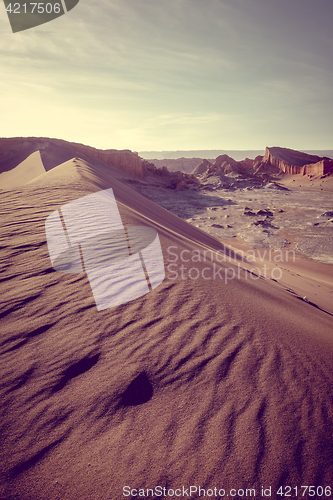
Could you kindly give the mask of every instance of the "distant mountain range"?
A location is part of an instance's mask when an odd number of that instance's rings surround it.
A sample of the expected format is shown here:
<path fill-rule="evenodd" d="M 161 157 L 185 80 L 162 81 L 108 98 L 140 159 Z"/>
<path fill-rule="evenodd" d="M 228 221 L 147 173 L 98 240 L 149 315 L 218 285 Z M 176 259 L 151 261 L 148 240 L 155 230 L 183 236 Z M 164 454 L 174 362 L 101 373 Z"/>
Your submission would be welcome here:
<path fill-rule="evenodd" d="M 237 161 L 244 159 L 247 157 L 253 159 L 257 156 L 265 154 L 265 150 L 189 150 L 187 151 L 180 150 L 176 151 L 142 151 L 138 153 L 141 157 L 148 160 L 153 159 L 161 160 L 166 159 L 192 158 L 207 159 L 214 159 L 219 156 L 223 154 L 227 154 L 233 158 Z"/>
<path fill-rule="evenodd" d="M 217 175 L 224 175 L 232 172 L 236 172 L 247 176 L 252 175 L 262 176 L 266 178 L 270 175 L 275 174 L 307 175 L 312 177 L 317 176 L 325 176 L 333 174 L 333 159 L 326 157 L 306 153 L 286 148 L 274 147 L 267 147 L 264 155 L 259 155 L 254 159 L 247 158 L 241 161 L 237 161 L 229 156 L 225 154 L 218 156 L 213 163 L 205 159 L 192 171 L 193 175 L 200 175 L 205 174 L 206 176 Z"/>
<path fill-rule="evenodd" d="M 157 167 L 160 168 L 164 166 L 168 168 L 169 171 L 179 171 L 188 173 L 192 172 L 195 167 L 201 163 L 203 159 L 210 160 L 212 164 L 216 158 L 223 155 L 227 155 L 237 162 L 241 161 L 247 158 L 254 159 L 259 156 L 265 156 L 265 150 L 190 150 L 188 151 L 142 151 L 138 153 L 140 157 L 150 161 Z M 324 157 L 333 158 L 333 150 L 303 150 L 301 152 L 320 157 Z"/>

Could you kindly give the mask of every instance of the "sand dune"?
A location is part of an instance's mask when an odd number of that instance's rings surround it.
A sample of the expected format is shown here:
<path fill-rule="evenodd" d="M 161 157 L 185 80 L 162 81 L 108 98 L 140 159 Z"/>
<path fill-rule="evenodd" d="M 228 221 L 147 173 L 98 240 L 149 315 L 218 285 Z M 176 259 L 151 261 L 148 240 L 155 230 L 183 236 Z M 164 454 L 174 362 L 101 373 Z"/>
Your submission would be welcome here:
<path fill-rule="evenodd" d="M 20 163 L 14 168 L 8 171 L 0 172 L 0 183 L 1 189 L 11 189 L 18 186 L 22 186 L 26 184 L 45 172 L 45 169 L 39 151 L 36 151 L 30 155 Z"/>
<path fill-rule="evenodd" d="M 265 498 L 261 488 L 271 488 L 271 498 L 284 498 L 276 493 L 281 485 L 286 494 L 289 486 L 298 489 L 298 497 L 313 498 L 302 486 L 320 487 L 333 487 L 333 405 L 331 392 L 333 379 L 333 326 L 332 315 L 290 293 L 274 281 L 264 279 L 242 268 L 239 278 L 231 279 L 232 269 L 239 271 L 237 258 L 222 262 L 223 243 L 138 194 L 114 177 L 112 171 L 91 162 L 77 159 L 69 161 L 40 176 L 27 186 L 1 192 L 2 236 L 0 251 L 1 264 L 1 429 L 2 433 L 1 498 L 27 500 L 99 500 L 143 497 L 156 499 L 163 497 L 157 487 L 165 488 L 165 498 L 249 498 L 254 494 L 246 489 L 254 488 L 257 498 Z M 159 234 L 166 267 L 166 278 L 161 285 L 143 297 L 111 309 L 97 311 L 86 274 L 65 274 L 53 271 L 48 254 L 44 225 L 49 214 L 63 205 L 82 196 L 112 187 L 123 223 L 153 227 Z M 200 253 L 202 262 L 187 261 Z"/>

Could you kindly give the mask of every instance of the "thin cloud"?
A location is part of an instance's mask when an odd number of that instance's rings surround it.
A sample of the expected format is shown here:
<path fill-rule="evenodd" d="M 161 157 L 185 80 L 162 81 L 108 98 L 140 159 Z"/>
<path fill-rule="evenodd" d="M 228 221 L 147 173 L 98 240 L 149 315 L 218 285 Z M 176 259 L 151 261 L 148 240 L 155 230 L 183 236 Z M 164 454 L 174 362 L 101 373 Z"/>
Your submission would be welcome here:
<path fill-rule="evenodd" d="M 1 104 L 6 111 L 6 129 L 0 129 L 0 135 L 32 135 L 31 127 L 41 135 L 55 134 L 64 138 L 80 134 L 92 145 L 106 146 L 139 149 L 172 147 L 173 142 L 183 149 L 180 139 L 186 141 L 188 148 L 220 148 L 222 137 L 226 148 L 251 148 L 251 136 L 253 148 L 264 147 L 267 139 L 276 136 L 275 144 L 283 141 L 288 133 L 298 137 L 292 130 L 302 129 L 309 147 L 316 148 L 313 129 L 324 123 L 323 138 L 330 148 L 329 126 L 331 122 L 333 97 L 332 34 L 328 18 L 332 18 L 332 2 L 320 0 L 314 4 L 308 0 L 274 3 L 263 0 L 151 0 L 102 0 L 93 4 L 82 0 L 70 13 L 42 26 L 13 35 L 8 33 L 0 39 L 1 83 L 1 99 Z M 34 113 L 33 128 L 27 119 L 22 120 L 22 109 Z M 305 131 L 304 124 L 311 114 L 312 127 Z M 77 117 L 93 126 L 78 124 Z M 5 21 L 0 19 L 0 31 Z M 296 10 L 302 3 L 303 11 Z"/>

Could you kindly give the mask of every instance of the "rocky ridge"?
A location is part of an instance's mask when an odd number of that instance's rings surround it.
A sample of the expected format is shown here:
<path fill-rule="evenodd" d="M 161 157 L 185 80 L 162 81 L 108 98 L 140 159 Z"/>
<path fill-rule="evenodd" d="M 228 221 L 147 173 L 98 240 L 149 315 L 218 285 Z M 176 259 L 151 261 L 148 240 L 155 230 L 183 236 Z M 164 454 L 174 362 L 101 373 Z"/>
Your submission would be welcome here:
<path fill-rule="evenodd" d="M 224 175 L 232 172 L 242 174 L 248 176 L 262 176 L 272 174 L 288 174 L 295 175 L 324 176 L 333 173 L 333 160 L 329 158 L 309 154 L 286 148 L 274 147 L 267 147 L 264 156 L 258 156 L 254 159 L 247 158 L 241 161 L 237 161 L 225 154 L 218 156 L 212 164 L 207 165 L 206 169 L 203 171 L 203 162 L 191 172 L 196 175 L 202 174 L 206 177 L 214 175 Z"/>
<path fill-rule="evenodd" d="M 145 162 L 138 155 L 129 150 L 116 150 L 114 149 L 102 150 L 80 144 L 65 141 L 57 139 L 27 137 L 29 138 L 0 138 L 0 173 L 8 171 L 14 168 L 31 154 L 39 150 L 41 157 L 46 172 L 62 163 L 76 157 L 80 157 L 83 159 L 97 159 L 109 165 L 119 169 L 136 177 L 143 178 L 145 171 Z"/>
<path fill-rule="evenodd" d="M 282 172 L 287 174 L 314 175 L 324 175 L 333 172 L 333 160 L 329 158 L 316 156 L 285 148 L 271 147 L 273 148 L 266 148 L 265 155 L 261 163 L 274 166 L 275 167 Z"/>

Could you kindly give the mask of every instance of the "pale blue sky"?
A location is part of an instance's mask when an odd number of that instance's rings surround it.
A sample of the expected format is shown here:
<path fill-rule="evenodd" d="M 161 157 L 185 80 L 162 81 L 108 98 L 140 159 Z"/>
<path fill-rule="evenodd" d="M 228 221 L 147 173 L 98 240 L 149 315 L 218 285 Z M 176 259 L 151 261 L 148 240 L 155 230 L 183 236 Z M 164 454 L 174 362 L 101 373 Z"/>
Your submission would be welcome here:
<path fill-rule="evenodd" d="M 105 148 L 141 150 L 212 149 L 263 149 L 267 146 L 279 146 L 297 149 L 332 149 L 333 99 L 333 0 L 93 0 L 80 0 L 79 4 L 66 15 L 39 27 L 13 34 L 2 1 L 0 7 L 0 136 L 49 136 Z"/>

